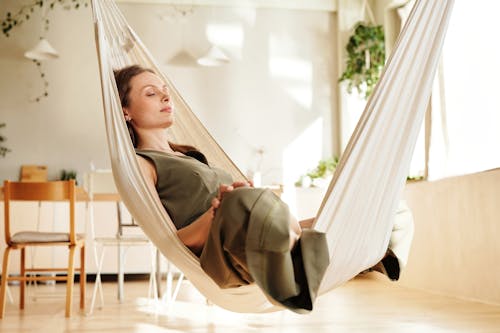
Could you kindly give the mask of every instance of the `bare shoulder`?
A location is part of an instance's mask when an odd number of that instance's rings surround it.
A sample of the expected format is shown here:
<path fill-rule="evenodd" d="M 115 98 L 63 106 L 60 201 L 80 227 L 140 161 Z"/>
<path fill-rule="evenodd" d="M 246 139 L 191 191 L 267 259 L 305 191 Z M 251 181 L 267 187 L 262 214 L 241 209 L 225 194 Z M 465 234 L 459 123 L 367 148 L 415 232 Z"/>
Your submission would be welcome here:
<path fill-rule="evenodd" d="M 157 179 L 156 169 L 152 161 L 139 155 L 136 155 L 137 160 L 140 168 L 143 174 L 150 183 L 155 184 Z"/>

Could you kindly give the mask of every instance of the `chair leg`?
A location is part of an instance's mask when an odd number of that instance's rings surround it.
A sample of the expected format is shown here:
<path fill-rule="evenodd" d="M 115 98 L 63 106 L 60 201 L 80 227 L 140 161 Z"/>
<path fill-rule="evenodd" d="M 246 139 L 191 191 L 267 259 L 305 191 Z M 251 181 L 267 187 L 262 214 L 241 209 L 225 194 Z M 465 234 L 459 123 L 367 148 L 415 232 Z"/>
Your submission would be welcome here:
<path fill-rule="evenodd" d="M 0 319 L 4 317 L 5 312 L 6 298 L 6 291 L 8 278 L 9 256 L 11 248 L 7 247 L 4 252 L 4 255 L 2 269 L 2 277 L 1 281 L 0 298 Z"/>
<path fill-rule="evenodd" d="M 80 309 L 84 310 L 85 309 L 86 279 L 85 257 L 85 246 L 80 247 L 80 278 L 79 282 L 80 286 Z"/>
<path fill-rule="evenodd" d="M 151 298 L 157 301 L 159 296 L 157 292 L 158 288 L 156 283 L 160 283 L 156 280 L 156 273 L 158 269 L 159 271 L 159 265 L 157 268 L 156 259 L 156 249 L 151 243 L 150 245 L 151 265 L 150 269 L 150 273 L 148 291 L 148 298 L 151 299 Z"/>
<path fill-rule="evenodd" d="M 74 281 L 74 257 L 76 245 L 70 245 L 69 248 L 68 268 L 67 275 L 67 280 L 66 303 L 66 311 L 65 315 L 66 317 L 70 317 L 71 315 L 72 303 L 72 297 Z"/>
<path fill-rule="evenodd" d="M 123 246 L 119 244 L 118 247 L 118 290 L 117 297 L 120 303 L 123 303 L 124 299 L 124 268 L 125 254 L 125 250 Z"/>
<path fill-rule="evenodd" d="M 101 277 L 101 273 L 105 251 L 105 246 L 102 246 L 101 252 L 99 258 L 97 256 L 97 245 L 94 244 L 94 250 L 96 261 L 97 270 L 96 273 L 96 277 L 94 285 L 94 288 L 91 300 L 90 308 L 88 314 L 89 315 L 93 313 L 95 302 L 97 295 L 98 290 L 99 292 L 101 303 L 101 309 L 104 305 L 104 299 L 103 295 Z"/>
<path fill-rule="evenodd" d="M 13 304 L 14 302 L 12 295 L 9 288 L 9 287 L 7 283 L 6 290 L 7 297 L 9 301 L 9 303 Z"/>
<path fill-rule="evenodd" d="M 25 295 L 26 285 L 26 281 L 25 279 L 20 281 L 20 301 L 19 306 L 21 310 L 24 309 L 25 305 Z M 26 248 L 24 246 L 20 251 L 20 273 L 21 277 L 25 278 L 26 277 L 25 264 L 25 253 Z"/>

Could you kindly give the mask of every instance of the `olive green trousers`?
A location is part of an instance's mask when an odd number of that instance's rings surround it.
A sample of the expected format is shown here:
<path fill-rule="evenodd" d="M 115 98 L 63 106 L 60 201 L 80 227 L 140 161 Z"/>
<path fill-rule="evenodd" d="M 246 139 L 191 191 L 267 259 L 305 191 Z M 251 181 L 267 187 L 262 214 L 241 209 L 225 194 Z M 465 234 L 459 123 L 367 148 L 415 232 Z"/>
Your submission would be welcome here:
<path fill-rule="evenodd" d="M 288 206 L 269 190 L 256 188 L 237 188 L 225 196 L 217 210 L 207 241 L 200 258 L 202 269 L 222 288 L 230 288 L 255 283 L 261 288 L 272 303 L 279 304 L 297 312 L 306 312 L 311 310 L 322 278 L 329 263 L 328 249 L 325 234 L 311 229 L 305 229 L 296 245 L 290 250 L 289 231 L 290 215 Z"/>

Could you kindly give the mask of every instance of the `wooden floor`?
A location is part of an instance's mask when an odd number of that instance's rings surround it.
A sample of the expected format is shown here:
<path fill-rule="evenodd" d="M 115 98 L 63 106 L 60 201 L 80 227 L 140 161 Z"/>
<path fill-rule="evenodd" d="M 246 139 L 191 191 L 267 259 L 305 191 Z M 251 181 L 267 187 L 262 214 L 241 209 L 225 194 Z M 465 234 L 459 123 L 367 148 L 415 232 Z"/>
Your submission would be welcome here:
<path fill-rule="evenodd" d="M 16 304 L 7 304 L 6 317 L 0 321 L 0 333 L 13 332 L 134 332 L 138 333 L 195 332 L 284 332 L 288 333 L 299 332 L 460 332 L 500 332 L 500 307 L 439 296 L 403 288 L 394 283 L 382 279 L 373 272 L 359 277 L 319 299 L 313 312 L 306 315 L 300 315 L 287 311 L 265 314 L 236 314 L 206 304 L 205 299 L 187 282 L 183 283 L 178 299 L 170 310 L 164 302 L 155 302 L 146 298 L 148 286 L 147 281 L 128 281 L 125 285 L 125 302 L 120 304 L 116 299 L 116 284 L 112 282 L 104 282 L 105 306 L 101 309 L 96 308 L 92 315 L 78 313 L 78 298 L 75 297 L 73 318 L 64 319 L 64 285 L 50 286 L 38 286 L 36 292 L 31 286 L 25 310 L 22 312 L 17 309 L 17 298 L 18 287 L 14 286 L 10 288 L 14 295 Z M 93 285 L 89 284 L 88 295 L 90 300 Z"/>

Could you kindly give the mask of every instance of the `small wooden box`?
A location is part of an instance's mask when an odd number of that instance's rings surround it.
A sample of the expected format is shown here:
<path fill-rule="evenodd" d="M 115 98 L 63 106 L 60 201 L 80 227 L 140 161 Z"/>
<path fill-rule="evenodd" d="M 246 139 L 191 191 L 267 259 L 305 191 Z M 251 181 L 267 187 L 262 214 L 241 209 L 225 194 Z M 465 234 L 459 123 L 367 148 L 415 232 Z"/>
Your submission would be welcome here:
<path fill-rule="evenodd" d="M 39 165 L 22 165 L 21 168 L 20 182 L 43 182 L 47 181 L 48 178 L 47 173 L 47 166 Z"/>

